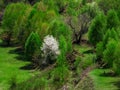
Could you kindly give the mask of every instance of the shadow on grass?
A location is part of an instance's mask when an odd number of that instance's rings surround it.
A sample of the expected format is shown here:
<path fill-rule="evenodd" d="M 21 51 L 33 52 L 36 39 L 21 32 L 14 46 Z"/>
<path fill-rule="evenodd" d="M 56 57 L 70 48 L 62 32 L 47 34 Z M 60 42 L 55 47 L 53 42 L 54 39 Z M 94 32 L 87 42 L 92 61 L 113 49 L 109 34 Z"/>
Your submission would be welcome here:
<path fill-rule="evenodd" d="M 2 42 L 1 40 L 0 43 L 0 47 L 6 48 L 11 47 L 16 47 L 18 45 L 16 44 L 11 44 L 11 42 L 8 46 L 7 44 Z"/>
<path fill-rule="evenodd" d="M 116 81 L 118 82 L 112 82 L 114 86 L 115 85 L 118 89 L 116 90 L 120 90 L 120 81 Z"/>
<path fill-rule="evenodd" d="M 29 61 L 27 60 L 26 59 L 24 54 L 24 50 L 22 48 L 18 47 L 16 49 L 12 50 L 9 51 L 10 54 L 17 54 L 17 56 L 15 58 L 18 60 L 25 61 Z"/>
<path fill-rule="evenodd" d="M 86 51 L 84 51 L 83 54 L 93 54 L 95 51 L 92 49 Z"/>
<path fill-rule="evenodd" d="M 105 71 L 101 74 L 100 75 L 100 76 L 105 77 L 116 77 L 117 75 L 113 72 L 105 72 Z"/>
<path fill-rule="evenodd" d="M 115 90 L 120 90 L 120 79 L 119 81 L 113 82 L 111 82 L 113 85 L 117 87 L 117 89 Z"/>
<path fill-rule="evenodd" d="M 16 58 L 15 56 L 16 59 L 21 61 L 28 62 L 28 61 L 25 57 L 24 53 L 24 49 L 20 47 L 15 48 L 17 49 L 11 50 L 8 52 L 11 54 L 17 54 Z M 25 70 L 32 70 L 36 68 L 35 65 L 33 65 L 32 61 L 31 63 L 26 65 L 22 67 L 20 67 L 20 69 Z"/>
<path fill-rule="evenodd" d="M 19 68 L 21 69 L 24 70 L 34 70 L 36 68 L 32 63 L 25 66 Z"/>

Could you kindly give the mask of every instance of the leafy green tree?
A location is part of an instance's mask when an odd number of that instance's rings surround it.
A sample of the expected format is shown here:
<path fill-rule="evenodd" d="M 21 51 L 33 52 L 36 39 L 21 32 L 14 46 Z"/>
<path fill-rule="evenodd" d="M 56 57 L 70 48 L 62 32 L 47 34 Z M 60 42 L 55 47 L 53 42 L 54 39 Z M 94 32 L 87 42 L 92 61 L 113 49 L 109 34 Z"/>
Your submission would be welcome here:
<path fill-rule="evenodd" d="M 82 5 L 85 5 L 87 1 L 88 0 L 82 0 Z"/>
<path fill-rule="evenodd" d="M 119 23 L 119 19 L 115 10 L 109 10 L 107 14 L 107 28 L 110 29 L 114 28 L 117 29 L 119 25 L 120 21 Z"/>
<path fill-rule="evenodd" d="M 111 39 L 113 39 L 117 41 L 118 39 L 118 35 L 115 30 L 114 28 L 110 29 L 112 30 L 108 29 L 104 36 L 103 41 L 103 47 L 105 50 L 107 43 L 108 45 L 108 41 Z"/>
<path fill-rule="evenodd" d="M 96 54 L 98 59 L 101 59 L 103 56 L 104 47 L 103 46 L 103 42 L 102 41 L 100 42 L 96 45 Z"/>
<path fill-rule="evenodd" d="M 112 40 L 109 40 L 108 45 L 107 43 L 106 48 L 104 52 L 103 53 L 103 57 L 104 63 L 105 61 L 108 65 L 108 67 L 112 67 L 113 66 L 113 62 L 115 58 L 114 55 L 117 43 L 114 39 L 110 39 Z"/>
<path fill-rule="evenodd" d="M 36 56 L 36 54 L 40 55 L 40 51 L 42 51 L 40 50 L 40 47 L 42 45 L 42 42 L 41 42 L 39 35 L 36 33 L 33 32 L 29 36 L 25 44 L 25 55 L 26 55 L 26 57 L 28 60 L 32 60 L 34 56 L 34 54 Z M 38 53 L 39 53 L 39 54 Z"/>
<path fill-rule="evenodd" d="M 105 20 L 106 22 L 105 17 L 103 14 L 99 14 L 99 16 L 98 14 L 92 22 L 89 28 L 89 37 L 88 35 L 89 40 L 92 45 L 96 46 L 97 43 L 103 40 L 104 31 L 106 26 L 106 24 Z"/>
<path fill-rule="evenodd" d="M 119 15 L 120 5 L 119 7 L 120 0 L 99 0 L 98 3 L 98 4 L 101 10 L 102 9 L 105 13 L 105 14 L 111 9 L 115 10 L 115 12 L 116 10 Z"/>
<path fill-rule="evenodd" d="M 114 57 L 115 57 L 114 60 L 113 65 L 113 69 L 115 72 L 115 73 L 120 75 L 120 43 L 118 43 L 115 50 Z"/>
<path fill-rule="evenodd" d="M 3 37 L 5 38 L 3 38 L 6 43 L 7 41 L 8 46 L 9 45 L 12 37 L 13 37 L 14 27 L 17 19 L 24 14 L 24 10 L 27 8 L 25 4 L 23 3 L 18 3 L 14 4 L 15 3 L 8 5 L 5 10 L 2 23 L 2 27 L 4 28 L 4 32 L 3 32 L 5 36 Z"/>
<path fill-rule="evenodd" d="M 29 35 L 28 30 L 27 24 L 28 22 L 28 17 L 32 9 L 32 7 L 31 6 L 26 4 L 26 9 L 24 11 L 23 15 L 20 15 L 18 19 L 17 19 L 13 28 L 13 36 L 15 37 L 12 37 L 16 39 L 16 42 L 18 42 L 20 46 L 24 48 L 25 43 Z"/>
<path fill-rule="evenodd" d="M 66 56 L 67 50 L 68 52 L 67 47 L 68 47 L 67 42 L 64 36 L 63 37 L 61 34 L 59 43 L 60 51 L 60 55 L 58 57 L 57 61 L 57 65 L 53 72 L 52 71 L 52 76 L 54 80 L 57 79 L 58 79 L 59 84 L 62 84 L 63 85 L 66 81 L 68 78 L 69 69 L 68 68 Z"/>

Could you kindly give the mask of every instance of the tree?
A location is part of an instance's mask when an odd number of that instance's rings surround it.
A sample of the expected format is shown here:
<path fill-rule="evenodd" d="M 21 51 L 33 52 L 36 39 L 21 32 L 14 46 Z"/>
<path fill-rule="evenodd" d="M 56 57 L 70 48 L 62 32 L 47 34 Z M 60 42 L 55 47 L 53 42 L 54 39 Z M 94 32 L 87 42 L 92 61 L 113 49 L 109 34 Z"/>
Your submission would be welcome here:
<path fill-rule="evenodd" d="M 59 54 L 60 54 L 59 45 L 58 41 L 55 39 L 57 38 L 55 38 L 51 35 L 46 35 L 48 36 L 44 37 L 44 41 L 42 45 L 41 50 L 43 51 L 44 59 L 43 64 L 48 64 L 53 63 L 53 60 L 54 62 Z"/>
<path fill-rule="evenodd" d="M 26 8 L 27 8 L 25 4 L 23 3 L 18 3 L 14 4 L 15 3 L 8 5 L 5 10 L 3 17 L 2 26 L 4 29 L 3 33 L 4 37 L 3 35 L 3 42 L 4 40 L 7 44 L 8 46 L 10 43 L 11 39 L 13 36 L 14 28 L 16 21 L 19 17 L 20 16 L 22 16 L 23 15 Z"/>
<path fill-rule="evenodd" d="M 62 34 L 59 39 L 59 41 L 60 55 L 58 57 L 56 62 L 57 64 L 56 68 L 52 71 L 52 76 L 55 81 L 57 78 L 57 82 L 60 82 L 58 83 L 63 85 L 66 81 L 67 80 L 69 71 L 67 63 L 66 55 L 68 51 L 68 45 L 66 40 L 64 36 Z"/>
<path fill-rule="evenodd" d="M 108 29 L 104 36 L 103 41 L 103 48 L 106 49 L 106 45 L 107 45 L 109 40 L 112 39 L 116 40 L 117 42 L 118 38 L 118 35 L 115 30 L 114 28 L 110 29 L 112 30 Z"/>
<path fill-rule="evenodd" d="M 107 14 L 107 28 L 109 29 L 113 29 L 111 28 L 117 29 L 119 26 L 119 22 L 120 24 L 119 19 L 115 10 L 109 10 Z"/>
<path fill-rule="evenodd" d="M 96 46 L 97 43 L 103 40 L 104 31 L 106 26 L 106 22 L 104 14 L 100 14 L 95 17 L 95 18 L 92 22 L 89 28 L 89 37 L 88 35 L 89 40 L 92 45 Z"/>
<path fill-rule="evenodd" d="M 114 60 L 113 65 L 113 69 L 115 72 L 115 73 L 120 75 L 120 43 L 118 43 L 115 50 L 114 57 L 115 57 Z"/>
<path fill-rule="evenodd" d="M 112 40 L 109 40 L 107 46 L 106 44 L 106 48 L 103 53 L 103 59 L 106 64 L 107 62 L 108 67 L 112 67 L 113 65 L 114 57 L 115 59 L 114 55 L 117 43 L 114 39 L 110 39 Z"/>
<path fill-rule="evenodd" d="M 98 59 L 101 59 L 103 56 L 104 47 L 103 46 L 103 42 L 102 41 L 100 42 L 96 45 L 96 54 Z"/>
<path fill-rule="evenodd" d="M 36 57 L 36 54 L 40 55 L 40 50 L 41 52 L 40 48 L 42 43 L 38 34 L 33 32 L 29 35 L 29 36 L 25 44 L 25 55 L 28 61 L 29 59 L 31 61 L 32 60 L 35 55 Z"/>
<path fill-rule="evenodd" d="M 107 13 L 110 9 L 111 9 L 115 10 L 115 12 L 116 10 L 119 15 L 120 5 L 119 7 L 120 0 L 99 0 L 98 3 L 98 4 L 101 10 L 102 9 L 106 15 Z"/>
<path fill-rule="evenodd" d="M 74 16 L 74 19 L 72 18 L 69 19 L 68 24 L 71 28 L 73 32 L 73 43 L 75 43 L 79 44 L 81 41 L 81 39 L 84 33 L 85 34 L 88 30 L 89 25 L 90 21 L 90 17 L 86 14 L 88 13 L 86 13 L 79 15 L 76 19 Z"/>

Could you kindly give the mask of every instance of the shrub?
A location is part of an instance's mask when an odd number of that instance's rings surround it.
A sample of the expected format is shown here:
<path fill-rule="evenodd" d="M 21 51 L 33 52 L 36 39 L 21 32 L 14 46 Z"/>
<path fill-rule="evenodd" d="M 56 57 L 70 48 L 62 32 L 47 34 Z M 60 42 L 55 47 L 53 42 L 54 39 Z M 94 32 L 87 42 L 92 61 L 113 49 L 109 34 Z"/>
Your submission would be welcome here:
<path fill-rule="evenodd" d="M 75 58 L 74 67 L 76 71 L 76 74 L 80 75 L 82 71 L 81 65 L 81 61 L 82 61 L 80 56 L 78 56 Z"/>
<path fill-rule="evenodd" d="M 56 19 L 54 20 L 53 20 L 51 24 L 49 29 L 51 33 L 54 37 L 59 38 L 60 35 L 63 35 L 68 41 L 70 37 L 68 36 L 71 36 L 71 32 L 69 28 L 65 23 L 60 20 L 62 19 Z"/>
<path fill-rule="evenodd" d="M 94 64 L 96 57 L 95 55 L 89 54 L 87 55 L 85 55 L 85 56 L 81 62 L 81 66 L 83 70 L 90 66 Z"/>
<path fill-rule="evenodd" d="M 98 59 L 101 59 L 103 56 L 104 47 L 103 46 L 103 42 L 99 42 L 96 47 L 96 54 Z"/>
<path fill-rule="evenodd" d="M 107 43 L 108 45 L 108 41 L 111 39 L 113 39 L 117 41 L 118 39 L 118 35 L 114 29 L 113 27 L 113 29 L 109 30 L 111 29 L 108 29 L 104 36 L 103 41 L 103 47 L 105 50 Z"/>
<path fill-rule="evenodd" d="M 66 58 L 64 54 L 65 53 L 60 52 L 62 53 L 58 56 L 57 63 L 57 67 L 53 70 L 51 74 L 54 81 L 55 83 L 56 81 L 59 85 L 60 86 L 64 84 L 67 80 L 69 78 L 68 74 L 69 76 L 69 72 L 68 67 L 66 62 Z"/>
<path fill-rule="evenodd" d="M 90 43 L 94 45 L 95 47 L 97 43 L 103 40 L 104 31 L 106 24 L 106 23 L 102 21 L 105 21 L 105 16 L 103 14 L 99 14 L 99 16 L 98 14 L 92 22 L 89 29 L 89 36 L 88 36 Z"/>
<path fill-rule="evenodd" d="M 52 73 L 53 80 L 56 81 L 57 79 L 57 82 L 61 85 L 62 83 L 62 85 L 66 82 L 69 77 L 68 76 L 69 71 L 67 62 L 66 55 L 69 51 L 68 48 L 69 47 L 67 41 L 63 35 L 60 35 L 59 40 L 59 42 L 60 54 L 57 59 L 57 60 L 56 64 L 57 62 L 57 65 L 53 72 Z"/>
<path fill-rule="evenodd" d="M 17 19 L 24 14 L 25 8 L 26 10 L 26 5 L 23 3 L 17 3 L 15 4 L 11 4 L 6 7 L 3 18 L 2 26 L 4 29 L 5 39 L 4 37 L 5 40 L 4 41 L 8 43 L 8 46 L 10 42 L 13 35 L 14 29 L 15 24 Z"/>
<path fill-rule="evenodd" d="M 18 19 L 16 21 L 14 27 L 13 25 L 14 32 L 13 30 L 13 35 L 16 40 L 20 45 L 24 47 L 25 43 L 25 42 L 27 39 L 30 33 L 27 32 L 29 32 L 28 29 L 27 25 L 28 21 L 28 17 L 32 9 L 33 8 L 29 5 L 26 5 L 26 9 L 24 11 L 23 15 L 20 15 Z"/>
<path fill-rule="evenodd" d="M 110 29 L 114 28 L 117 29 L 119 25 L 119 19 L 115 10 L 109 10 L 107 14 L 107 28 Z"/>
<path fill-rule="evenodd" d="M 114 57 L 115 57 L 113 63 L 113 69 L 115 72 L 115 73 L 120 75 L 120 43 L 118 43 L 115 50 Z"/>
<path fill-rule="evenodd" d="M 106 44 L 106 48 L 104 52 L 103 53 L 103 58 L 104 62 L 108 64 L 108 67 L 112 67 L 114 58 L 115 58 L 114 55 L 117 43 L 115 40 L 111 39 L 110 41 L 109 39 L 107 46 Z"/>
<path fill-rule="evenodd" d="M 32 60 L 35 54 L 36 56 L 36 54 L 40 55 L 40 51 L 41 41 L 39 35 L 36 33 L 32 32 L 29 36 L 25 44 L 25 53 L 26 57 L 28 60 Z"/>

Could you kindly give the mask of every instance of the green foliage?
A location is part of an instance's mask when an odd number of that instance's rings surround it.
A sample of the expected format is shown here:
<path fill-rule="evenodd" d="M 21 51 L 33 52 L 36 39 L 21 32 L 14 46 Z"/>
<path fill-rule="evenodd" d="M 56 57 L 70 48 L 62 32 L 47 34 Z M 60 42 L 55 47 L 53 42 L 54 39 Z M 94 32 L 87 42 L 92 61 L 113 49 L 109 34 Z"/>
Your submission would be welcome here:
<path fill-rule="evenodd" d="M 20 15 L 18 19 L 16 20 L 14 28 L 14 32 L 13 33 L 14 37 L 18 43 L 24 47 L 26 41 L 30 33 L 30 31 L 28 29 L 28 20 L 29 22 L 28 18 L 30 13 L 31 13 L 32 9 L 32 7 L 28 5 L 26 5 L 27 8 L 25 10 L 23 15 Z"/>
<path fill-rule="evenodd" d="M 119 7 L 120 0 L 99 0 L 99 2 L 98 3 L 100 8 L 106 13 L 111 9 L 112 9 L 118 12 L 119 14 L 120 6 Z"/>
<path fill-rule="evenodd" d="M 102 90 L 100 89 L 105 90 L 115 90 L 120 88 L 116 86 L 116 84 L 115 86 L 113 82 L 119 82 L 120 78 L 120 77 L 114 76 L 113 76 L 110 74 L 108 73 L 111 73 L 111 69 L 97 69 L 99 68 L 92 70 L 89 74 L 90 78 L 91 77 L 94 84 L 94 89 L 97 90 Z M 88 89 L 86 90 L 90 90 L 92 89 Z M 104 73 L 105 71 L 105 75 Z"/>
<path fill-rule="evenodd" d="M 94 64 L 96 57 L 95 55 L 89 54 L 87 55 L 85 55 L 85 56 L 81 62 L 81 67 L 83 70 L 90 66 Z"/>
<path fill-rule="evenodd" d="M 56 81 L 57 79 L 57 82 L 61 85 L 62 83 L 62 85 L 66 82 L 69 77 L 68 75 L 69 71 L 67 63 L 66 54 L 69 53 L 70 53 L 69 46 L 69 44 L 66 39 L 63 35 L 60 35 L 59 38 L 59 43 L 60 55 L 58 57 L 57 62 L 57 66 L 52 73 L 53 80 Z"/>
<path fill-rule="evenodd" d="M 4 28 L 4 32 L 3 32 L 5 35 L 7 40 L 6 41 L 10 42 L 11 39 L 16 31 L 15 32 L 16 28 L 15 30 L 14 27 L 16 23 L 17 20 L 24 15 L 25 11 L 27 7 L 24 3 L 18 3 L 14 4 L 15 3 L 8 5 L 5 10 L 2 23 L 2 27 Z"/>
<path fill-rule="evenodd" d="M 87 0 L 82 0 L 82 5 L 85 5 Z"/>
<path fill-rule="evenodd" d="M 49 90 L 48 87 L 48 82 L 47 77 L 43 76 L 44 77 L 39 77 L 38 79 L 38 76 L 35 76 L 35 77 L 31 79 L 26 81 L 19 84 L 18 84 L 11 89 L 9 90 L 22 90 L 20 89 L 25 90 Z M 50 88 L 50 87 L 49 86 L 49 88 Z"/>
<path fill-rule="evenodd" d="M 107 44 L 110 39 L 113 39 L 117 41 L 118 39 L 118 35 L 114 29 L 114 28 L 110 30 L 107 30 L 107 31 L 104 36 L 103 41 L 103 48 L 105 49 Z"/>
<path fill-rule="evenodd" d="M 77 16 L 79 11 L 78 8 L 80 6 L 80 2 L 79 1 L 69 0 L 69 3 L 67 8 L 66 9 L 66 13 L 73 16 Z"/>
<path fill-rule="evenodd" d="M 69 71 L 68 66 L 66 60 L 65 54 L 61 52 L 62 53 L 58 56 L 57 63 L 57 67 L 53 70 L 51 74 L 54 81 L 54 82 L 57 81 L 58 83 L 59 85 L 60 83 L 60 86 L 64 84 L 67 80 L 69 77 Z"/>
<path fill-rule="evenodd" d="M 54 20 L 51 24 L 49 28 L 49 32 L 50 32 L 50 34 L 52 34 L 53 36 L 56 37 L 60 42 L 64 42 L 63 46 L 65 44 L 66 45 L 65 47 L 62 47 L 62 44 L 60 44 L 60 47 L 61 49 L 64 48 L 65 52 L 69 52 L 72 51 L 72 37 L 71 37 L 72 34 L 71 31 L 69 28 L 65 23 L 62 22 L 61 20 L 60 21 L 56 19 L 56 20 Z M 65 47 L 66 47 L 66 50 L 65 50 Z M 66 44 L 65 43 L 66 43 Z"/>
<path fill-rule="evenodd" d="M 113 65 L 113 69 L 115 72 L 115 73 L 120 75 L 120 43 L 118 43 L 115 50 L 114 57 L 115 57 L 114 60 Z"/>
<path fill-rule="evenodd" d="M 110 41 L 109 39 L 107 46 L 106 44 L 106 48 L 104 52 L 103 53 L 103 57 L 104 63 L 105 61 L 108 65 L 108 67 L 112 67 L 113 65 L 114 57 L 115 59 L 114 55 L 117 43 L 115 40 L 111 39 Z"/>
<path fill-rule="evenodd" d="M 119 19 L 115 10 L 109 10 L 107 14 L 107 28 L 110 29 L 114 28 L 117 29 L 119 25 Z"/>
<path fill-rule="evenodd" d="M 92 22 L 89 29 L 89 36 L 88 36 L 90 43 L 94 45 L 95 47 L 97 43 L 103 40 L 104 31 L 105 29 L 106 24 L 105 20 L 106 22 L 105 17 L 103 14 L 99 14 L 99 16 L 98 14 Z"/>
<path fill-rule="evenodd" d="M 40 49 L 41 43 L 41 41 L 39 35 L 37 33 L 33 33 L 33 31 L 28 38 L 25 44 L 25 53 L 26 57 L 28 60 L 32 60 L 35 54 L 38 53 L 39 53 L 38 55 L 40 55 Z"/>
<path fill-rule="evenodd" d="M 83 69 L 84 68 L 80 68 L 82 67 L 81 62 L 82 61 L 80 56 L 78 56 L 75 58 L 74 67 L 75 69 L 77 74 L 80 75 Z"/>
<path fill-rule="evenodd" d="M 23 3 L 18 3 L 14 4 L 11 4 L 7 6 L 4 13 L 2 25 L 4 28 L 5 29 L 11 31 L 13 30 L 13 26 L 15 25 L 15 21 L 19 18 L 19 16 L 23 14 L 26 7 L 27 6 Z"/>
<path fill-rule="evenodd" d="M 104 47 L 103 46 L 103 42 L 99 42 L 96 47 L 96 54 L 98 58 L 102 58 L 103 56 Z"/>

